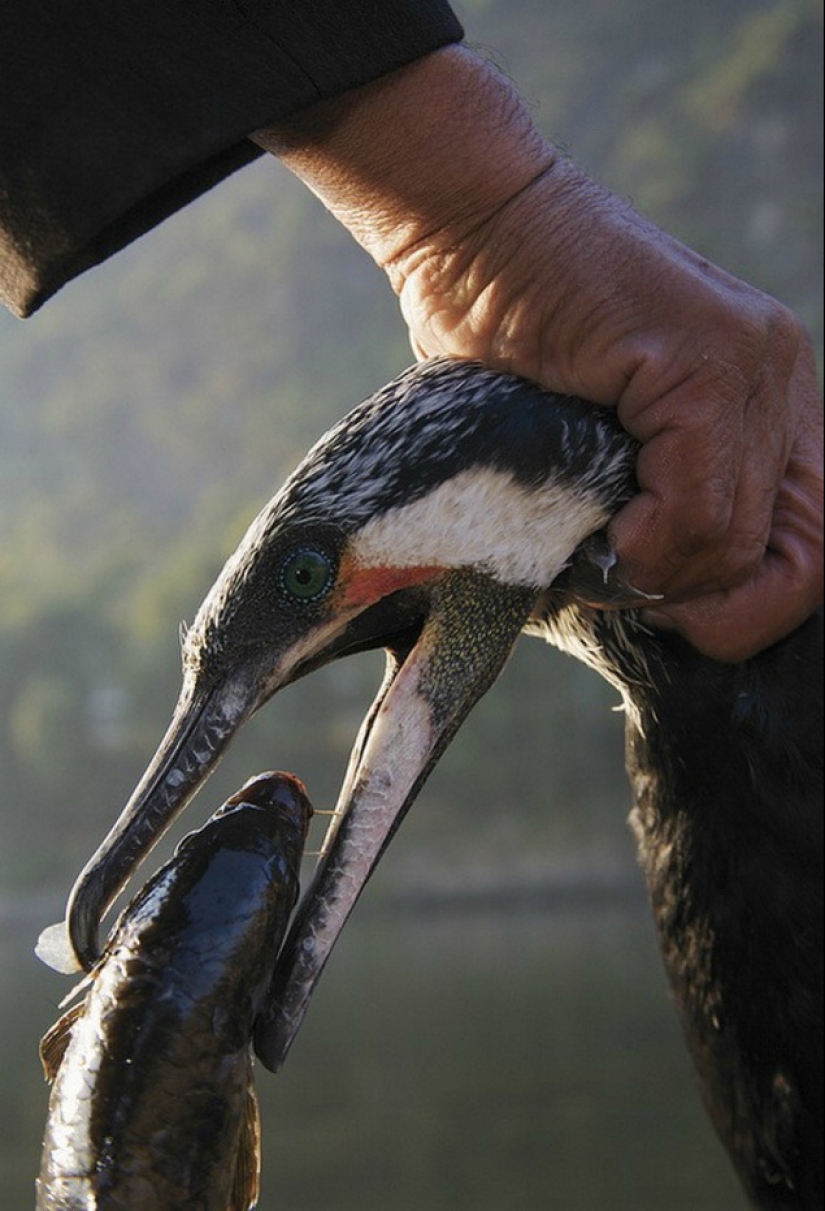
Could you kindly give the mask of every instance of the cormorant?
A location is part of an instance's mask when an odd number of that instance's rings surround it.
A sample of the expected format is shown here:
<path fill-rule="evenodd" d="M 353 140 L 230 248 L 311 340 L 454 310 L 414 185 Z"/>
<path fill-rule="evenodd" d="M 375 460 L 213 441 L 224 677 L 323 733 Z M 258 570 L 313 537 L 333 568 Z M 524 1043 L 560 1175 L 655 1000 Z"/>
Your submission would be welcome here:
<path fill-rule="evenodd" d="M 183 687 L 170 729 L 119 821 L 77 880 L 67 923 L 74 953 L 87 968 L 95 958 L 98 920 L 140 859 L 198 789 L 238 727 L 283 686 L 339 656 L 381 646 L 388 652 L 386 677 L 353 750 L 327 854 L 280 958 L 269 1012 L 258 1022 L 257 1050 L 266 1065 L 278 1067 L 302 1019 L 312 988 L 357 897 L 426 777 L 472 706 L 494 681 L 522 630 L 543 636 L 594 666 L 618 687 L 625 704 L 628 769 L 636 801 L 632 817 L 664 961 L 709 1112 L 756 1207 L 822 1210 L 822 631 L 820 615 L 750 661 L 726 665 L 703 657 L 676 634 L 646 627 L 636 593 L 616 581 L 602 528 L 634 491 L 635 446 L 608 409 L 555 395 L 469 362 L 438 359 L 413 368 L 355 409 L 320 441 L 252 525 L 208 594 L 183 642 Z"/>

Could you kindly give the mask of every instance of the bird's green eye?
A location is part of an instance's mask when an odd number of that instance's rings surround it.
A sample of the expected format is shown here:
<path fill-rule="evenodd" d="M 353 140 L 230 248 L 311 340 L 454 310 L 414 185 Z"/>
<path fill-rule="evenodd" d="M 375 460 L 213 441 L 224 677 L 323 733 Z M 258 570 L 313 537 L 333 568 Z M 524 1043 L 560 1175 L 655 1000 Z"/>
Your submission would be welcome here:
<path fill-rule="evenodd" d="M 282 571 L 283 586 L 289 595 L 300 600 L 309 601 L 322 597 L 331 586 L 333 579 L 333 570 L 331 562 L 327 556 L 319 551 L 311 549 L 302 549 L 292 553 L 284 563 Z"/>

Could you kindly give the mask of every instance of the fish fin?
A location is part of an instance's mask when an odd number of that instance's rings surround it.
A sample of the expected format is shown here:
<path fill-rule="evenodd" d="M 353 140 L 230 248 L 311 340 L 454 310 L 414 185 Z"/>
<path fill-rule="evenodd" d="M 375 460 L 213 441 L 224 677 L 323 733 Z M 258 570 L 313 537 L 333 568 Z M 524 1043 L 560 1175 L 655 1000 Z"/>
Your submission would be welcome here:
<path fill-rule="evenodd" d="M 251 1211 L 257 1206 L 259 1195 L 260 1173 L 260 1115 L 253 1080 L 251 1059 L 249 1069 L 246 1106 L 242 1124 L 235 1171 L 229 1203 L 227 1211 Z"/>
<path fill-rule="evenodd" d="M 92 982 L 96 968 L 91 972 L 85 974 L 81 980 L 75 984 L 65 996 L 60 1001 L 58 1007 L 63 1010 L 78 996 L 86 993 Z"/>
<path fill-rule="evenodd" d="M 69 938 L 67 926 L 65 921 L 61 921 L 44 929 L 39 936 L 35 951 L 38 958 L 48 966 L 63 974 L 74 974 L 83 970 L 74 953 Z"/>
<path fill-rule="evenodd" d="M 77 1020 L 84 1008 L 84 1001 L 73 1007 L 61 1016 L 42 1038 L 39 1047 L 39 1052 L 45 1078 L 49 1083 L 53 1083 L 71 1038 L 72 1030 Z"/>

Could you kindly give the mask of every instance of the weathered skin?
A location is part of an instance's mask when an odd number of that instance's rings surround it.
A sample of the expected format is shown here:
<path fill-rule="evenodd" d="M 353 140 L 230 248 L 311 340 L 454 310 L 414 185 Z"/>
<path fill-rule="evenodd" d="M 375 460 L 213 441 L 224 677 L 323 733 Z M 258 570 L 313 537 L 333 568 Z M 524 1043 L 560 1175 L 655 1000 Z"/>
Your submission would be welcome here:
<path fill-rule="evenodd" d="M 202 829 L 186 838 L 172 859 L 146 885 L 124 911 L 94 971 L 86 997 L 49 1032 L 40 1048 L 47 1076 L 53 1080 L 37 1190 L 37 1211 L 236 1211 L 256 1205 L 257 1196 L 257 1116 L 252 1081 L 250 1037 L 298 889 L 298 870 L 311 809 L 301 784 L 287 774 L 265 774 L 253 780 L 227 802 Z"/>

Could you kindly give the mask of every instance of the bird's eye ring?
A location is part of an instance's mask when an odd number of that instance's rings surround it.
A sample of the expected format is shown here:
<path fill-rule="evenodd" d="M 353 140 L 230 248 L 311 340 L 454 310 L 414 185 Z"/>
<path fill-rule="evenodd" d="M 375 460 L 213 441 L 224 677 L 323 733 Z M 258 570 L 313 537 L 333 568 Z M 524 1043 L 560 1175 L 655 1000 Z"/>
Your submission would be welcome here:
<path fill-rule="evenodd" d="M 331 587 L 333 580 L 333 568 L 330 560 L 323 552 L 310 548 L 302 548 L 293 552 L 287 557 L 282 566 L 282 581 L 284 589 L 290 597 L 303 601 L 312 601 L 321 598 Z"/>

